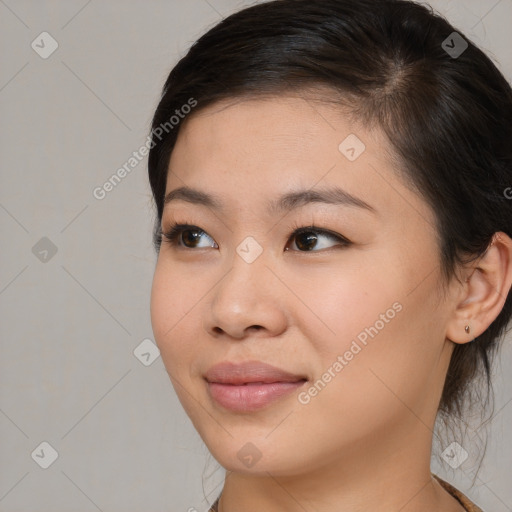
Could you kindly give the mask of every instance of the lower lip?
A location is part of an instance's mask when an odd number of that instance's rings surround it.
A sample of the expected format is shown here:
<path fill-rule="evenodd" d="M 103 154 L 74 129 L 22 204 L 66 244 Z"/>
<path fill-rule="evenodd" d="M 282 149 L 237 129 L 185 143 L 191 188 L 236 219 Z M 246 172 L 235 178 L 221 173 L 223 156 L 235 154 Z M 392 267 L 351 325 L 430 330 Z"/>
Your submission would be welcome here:
<path fill-rule="evenodd" d="M 306 381 L 301 380 L 297 382 L 252 383 L 244 385 L 235 385 L 207 382 L 210 396 L 219 404 L 225 408 L 231 410 L 244 412 L 257 410 L 291 393 L 304 385 Z"/>

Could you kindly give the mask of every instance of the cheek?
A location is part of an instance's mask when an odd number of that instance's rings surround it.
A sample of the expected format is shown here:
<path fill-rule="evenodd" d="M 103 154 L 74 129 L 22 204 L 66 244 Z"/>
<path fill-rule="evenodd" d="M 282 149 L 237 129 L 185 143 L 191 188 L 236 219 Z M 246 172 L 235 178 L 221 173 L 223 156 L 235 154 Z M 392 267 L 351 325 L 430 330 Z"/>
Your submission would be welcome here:
<path fill-rule="evenodd" d="M 183 372 L 188 367 L 185 363 L 189 361 L 197 350 L 198 336 L 197 323 L 201 320 L 196 318 L 196 328 L 194 333 L 189 326 L 194 313 L 194 309 L 204 293 L 186 278 L 183 273 L 178 272 L 170 266 L 159 261 L 156 266 L 152 285 L 150 307 L 151 322 L 156 343 L 160 351 L 164 364 L 168 370 L 179 371 Z"/>
<path fill-rule="evenodd" d="M 337 270 L 333 268 L 324 275 L 310 276 L 310 282 L 296 281 L 294 289 L 308 307 L 307 313 L 303 316 L 301 327 L 310 343 L 312 352 L 317 354 L 318 358 L 315 368 L 315 378 L 321 378 L 329 368 L 336 374 L 336 384 L 328 386 L 339 391 L 341 400 L 357 408 L 358 399 L 367 402 L 369 386 L 378 385 L 384 393 L 374 405 L 378 411 L 385 396 L 392 401 L 397 401 L 383 383 L 378 381 L 379 376 L 393 389 L 401 393 L 406 400 L 421 392 L 421 386 L 428 378 L 437 358 L 436 337 L 441 340 L 442 325 L 435 325 L 435 276 L 416 287 L 411 279 L 412 265 L 408 267 L 392 265 L 388 255 L 381 258 L 372 257 L 373 265 L 361 258 L 357 268 Z M 339 355 L 343 361 L 335 367 Z"/>
<path fill-rule="evenodd" d="M 318 349 L 323 349 L 327 352 L 340 352 L 347 348 L 352 339 L 376 323 L 380 331 L 383 327 L 380 315 L 388 313 L 386 320 L 395 317 L 395 310 L 392 305 L 401 299 L 400 287 L 395 276 L 384 271 L 386 265 L 376 266 L 375 259 L 367 263 L 361 258 L 354 258 L 349 261 L 330 265 L 308 273 L 303 271 L 299 277 L 290 275 L 288 281 L 301 303 L 305 305 L 306 316 L 302 315 L 303 321 L 301 326 L 308 334 L 307 338 L 313 343 L 319 343 Z"/>

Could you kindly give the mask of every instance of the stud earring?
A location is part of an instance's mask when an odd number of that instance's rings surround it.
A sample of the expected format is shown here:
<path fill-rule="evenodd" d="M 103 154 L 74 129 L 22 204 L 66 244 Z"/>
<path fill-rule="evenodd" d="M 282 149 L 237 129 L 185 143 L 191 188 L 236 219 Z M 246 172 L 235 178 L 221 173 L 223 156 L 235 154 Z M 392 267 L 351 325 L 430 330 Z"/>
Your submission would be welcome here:
<path fill-rule="evenodd" d="M 471 333 L 470 332 L 470 326 L 468 325 L 466 325 L 464 329 L 467 334 Z"/>

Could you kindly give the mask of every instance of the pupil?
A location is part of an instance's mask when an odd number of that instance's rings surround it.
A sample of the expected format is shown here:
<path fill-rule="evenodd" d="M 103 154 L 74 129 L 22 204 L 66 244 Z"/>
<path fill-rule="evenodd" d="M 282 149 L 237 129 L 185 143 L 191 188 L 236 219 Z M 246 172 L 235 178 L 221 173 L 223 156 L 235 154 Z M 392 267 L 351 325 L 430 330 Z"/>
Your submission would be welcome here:
<path fill-rule="evenodd" d="M 195 241 L 199 239 L 200 238 L 200 234 L 196 231 L 190 230 L 184 230 L 182 234 L 182 239 L 187 247 L 189 242 L 192 246 L 195 246 Z"/>
<path fill-rule="evenodd" d="M 310 249 L 312 248 L 316 245 L 317 237 L 311 232 L 307 233 L 301 233 L 297 238 L 296 244 L 299 249 L 305 249 L 303 248 Z"/>

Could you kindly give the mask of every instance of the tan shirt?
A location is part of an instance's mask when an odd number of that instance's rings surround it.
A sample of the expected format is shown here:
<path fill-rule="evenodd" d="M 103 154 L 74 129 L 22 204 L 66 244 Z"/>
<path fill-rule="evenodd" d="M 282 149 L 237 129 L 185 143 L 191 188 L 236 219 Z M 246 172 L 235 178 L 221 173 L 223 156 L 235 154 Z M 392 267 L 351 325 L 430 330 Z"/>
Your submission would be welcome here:
<path fill-rule="evenodd" d="M 439 477 L 433 474 L 433 475 L 446 491 L 450 493 L 464 508 L 468 512 L 483 512 L 483 510 L 473 503 L 462 493 L 450 484 Z M 208 512 L 218 512 L 218 503 L 220 498 L 220 494 L 219 496 L 211 507 Z"/>

